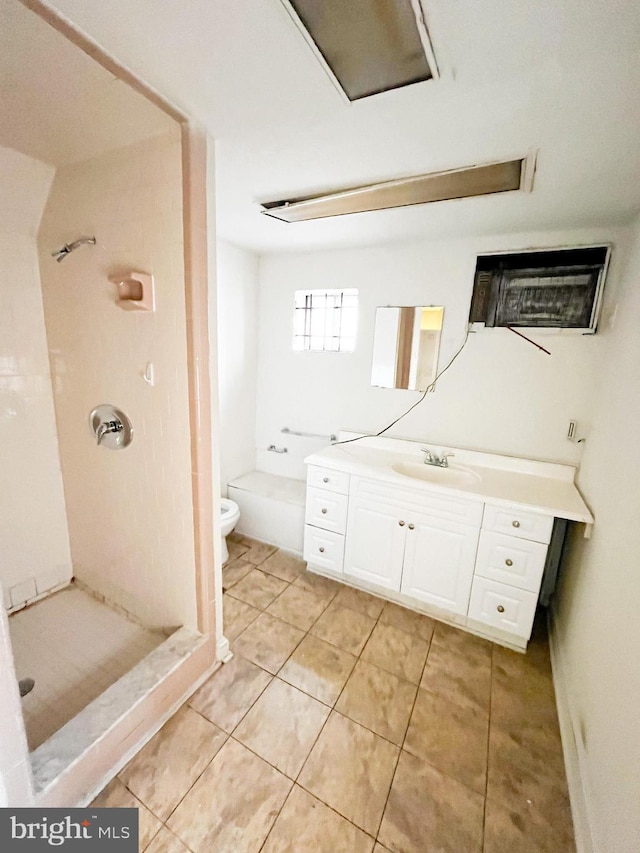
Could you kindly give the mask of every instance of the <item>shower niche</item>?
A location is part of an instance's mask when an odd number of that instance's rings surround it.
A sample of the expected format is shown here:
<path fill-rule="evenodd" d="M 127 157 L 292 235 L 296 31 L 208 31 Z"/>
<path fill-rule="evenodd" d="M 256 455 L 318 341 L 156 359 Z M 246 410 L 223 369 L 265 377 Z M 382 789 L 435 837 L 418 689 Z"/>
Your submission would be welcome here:
<path fill-rule="evenodd" d="M 125 310 L 133 310 L 155 312 L 155 285 L 153 275 L 146 273 L 133 271 L 109 276 L 109 280 L 116 285 L 117 291 L 116 305 Z"/>

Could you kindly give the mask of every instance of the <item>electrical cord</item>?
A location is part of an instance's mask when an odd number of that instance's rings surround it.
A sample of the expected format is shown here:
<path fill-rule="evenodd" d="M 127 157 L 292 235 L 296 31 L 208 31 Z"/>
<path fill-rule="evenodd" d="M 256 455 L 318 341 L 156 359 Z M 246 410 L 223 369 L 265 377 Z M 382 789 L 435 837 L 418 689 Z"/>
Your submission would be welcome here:
<path fill-rule="evenodd" d="M 358 436 L 354 438 L 334 442 L 332 446 L 355 442 L 368 437 L 378 437 L 382 435 L 394 426 L 414 409 L 423 402 L 429 392 L 435 390 L 435 385 L 440 378 L 453 364 L 465 347 L 469 339 L 470 325 L 467 325 L 466 333 L 462 344 L 450 360 L 427 387 L 419 399 L 397 418 L 377 433 L 374 433 Z"/>

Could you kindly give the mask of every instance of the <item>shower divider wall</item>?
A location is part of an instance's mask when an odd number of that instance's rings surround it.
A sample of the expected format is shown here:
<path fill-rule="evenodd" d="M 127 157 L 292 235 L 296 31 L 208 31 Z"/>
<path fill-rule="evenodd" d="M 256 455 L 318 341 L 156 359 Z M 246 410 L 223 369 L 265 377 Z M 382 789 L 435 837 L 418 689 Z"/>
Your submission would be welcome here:
<path fill-rule="evenodd" d="M 139 457 L 124 463 L 129 466 L 124 476 L 134 491 L 124 491 L 122 513 L 106 514 L 94 497 L 89 501 L 80 481 L 68 486 L 78 490 L 73 498 L 67 491 L 72 556 L 74 552 L 74 514 L 83 514 L 79 503 L 84 499 L 107 533 L 100 543 L 93 542 L 94 525 L 87 525 L 87 508 L 79 541 L 79 554 L 94 553 L 96 543 L 108 555 L 113 539 L 126 543 L 126 530 L 146 534 L 142 542 L 135 540 L 131 555 L 121 550 L 116 583 L 109 579 L 110 564 L 104 571 L 81 575 L 93 587 L 152 627 L 184 626 L 31 755 L 37 802 L 55 807 L 87 802 L 113 776 L 229 652 L 215 613 L 218 601 L 215 591 L 220 571 L 218 549 L 214 568 L 211 456 L 211 417 L 208 378 L 199 367 L 208 364 L 208 353 L 201 355 L 202 344 L 209 345 L 206 326 L 208 277 L 203 272 L 208 257 L 202 247 L 187 246 L 206 237 L 203 203 L 196 196 L 206 188 L 206 169 L 211 167 L 211 151 L 203 134 L 188 127 L 182 135 L 185 207 L 185 296 L 191 285 L 190 298 L 185 298 L 187 351 L 181 362 L 188 367 L 186 374 L 183 433 L 171 433 L 180 417 L 171 406 L 164 411 L 143 413 L 138 436 Z M 95 470 L 95 458 L 103 465 L 100 500 L 118 499 L 118 472 L 111 469 L 125 458 L 125 453 L 111 454 L 96 447 L 87 435 L 85 464 L 75 470 Z M 153 452 L 154 423 L 158 425 L 158 434 L 172 446 L 182 440 L 184 453 L 175 452 L 172 471 L 161 468 L 161 441 Z M 136 513 L 135 499 L 140 500 L 140 489 L 133 486 L 139 476 L 157 493 L 149 514 Z M 151 537 L 155 539 L 156 559 L 148 566 L 142 562 Z M 125 404 L 136 421 L 135 399 L 130 394 Z M 157 491 L 164 488 L 169 504 L 160 508 Z M 134 318 L 109 305 L 125 323 Z M 170 370 L 170 350 L 159 372 Z M 133 584 L 139 584 L 133 593 L 123 594 Z M 147 389 L 141 378 L 137 377 L 143 394 Z M 84 441 L 76 426 L 76 442 Z M 65 472 L 64 450 L 61 445 L 62 466 Z M 119 531 L 118 523 L 130 526 Z M 126 453 L 137 447 L 135 441 Z"/>

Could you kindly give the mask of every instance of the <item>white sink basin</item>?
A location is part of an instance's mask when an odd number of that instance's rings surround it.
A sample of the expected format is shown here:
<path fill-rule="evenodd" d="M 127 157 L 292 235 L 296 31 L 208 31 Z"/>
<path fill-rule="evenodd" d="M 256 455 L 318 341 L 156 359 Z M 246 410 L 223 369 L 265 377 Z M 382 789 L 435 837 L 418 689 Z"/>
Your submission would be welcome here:
<path fill-rule="evenodd" d="M 407 477 L 437 484 L 463 487 L 480 482 L 480 476 L 469 469 L 453 465 L 443 468 L 422 463 L 404 462 L 392 465 L 395 472 Z"/>

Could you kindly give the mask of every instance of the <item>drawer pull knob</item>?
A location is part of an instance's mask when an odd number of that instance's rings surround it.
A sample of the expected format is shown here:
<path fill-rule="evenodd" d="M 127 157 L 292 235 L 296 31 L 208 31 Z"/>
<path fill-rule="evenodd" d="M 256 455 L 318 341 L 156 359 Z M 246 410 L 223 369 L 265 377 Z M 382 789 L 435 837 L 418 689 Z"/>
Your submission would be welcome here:
<path fill-rule="evenodd" d="M 509 567 L 513 566 L 513 561 L 509 558 L 508 557 L 505 561 L 505 564 Z"/>
<path fill-rule="evenodd" d="M 504 606 L 500 605 L 497 606 L 497 611 L 500 613 L 504 613 L 505 609 Z"/>
<path fill-rule="evenodd" d="M 327 508 L 322 508 L 321 511 L 322 514 L 326 514 L 327 512 Z"/>
<path fill-rule="evenodd" d="M 319 548 L 319 552 L 322 553 L 324 553 L 325 549 L 323 546 L 320 546 Z"/>
<path fill-rule="evenodd" d="M 399 526 L 403 527 L 405 525 L 405 521 L 401 520 L 397 523 L 399 523 Z"/>
<path fill-rule="evenodd" d="M 512 526 L 515 528 L 519 528 L 520 526 L 520 522 L 516 520 L 512 521 Z"/>
<path fill-rule="evenodd" d="M 408 525 L 408 529 L 413 530 L 415 526 L 413 523 L 409 523 Z"/>
<path fill-rule="evenodd" d="M 323 483 L 327 483 L 329 482 L 329 478 L 327 477 L 323 477 Z"/>

